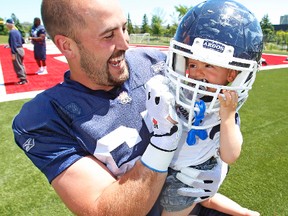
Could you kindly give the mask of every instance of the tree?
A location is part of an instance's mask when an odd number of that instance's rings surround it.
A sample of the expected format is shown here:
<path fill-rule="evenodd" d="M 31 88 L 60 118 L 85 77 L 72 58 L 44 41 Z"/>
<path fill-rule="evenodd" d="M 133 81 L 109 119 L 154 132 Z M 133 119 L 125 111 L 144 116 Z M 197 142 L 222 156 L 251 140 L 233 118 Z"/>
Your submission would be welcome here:
<path fill-rule="evenodd" d="M 172 37 L 173 37 L 173 36 L 175 33 L 177 29 L 178 24 L 174 23 L 171 25 L 168 24 L 165 30 L 165 36 Z"/>
<path fill-rule="evenodd" d="M 21 33 L 24 38 L 25 36 L 25 32 L 23 27 L 20 22 L 20 21 L 14 13 L 13 14 L 12 12 L 11 17 L 14 21 L 14 23 L 16 27 Z"/>
<path fill-rule="evenodd" d="M 164 25 L 165 21 L 162 19 L 165 17 L 165 13 L 163 9 L 161 8 L 155 8 L 152 16 L 151 23 L 151 33 L 155 35 L 163 35 L 164 31 Z"/>
<path fill-rule="evenodd" d="M 266 43 L 272 41 L 274 36 L 274 28 L 272 24 L 269 19 L 268 14 L 264 15 L 264 16 L 260 22 L 260 24 L 263 34 L 264 39 L 264 43 Z"/>
<path fill-rule="evenodd" d="M 168 26 L 166 30 L 167 34 L 172 35 L 174 35 L 176 32 L 178 25 L 179 22 L 186 13 L 191 9 L 192 9 L 192 7 L 188 7 L 183 5 L 179 5 L 174 7 L 176 11 L 177 15 L 178 14 L 177 18 L 174 18 L 175 17 L 174 14 L 175 16 L 174 12 L 171 16 L 173 19 L 172 24 L 168 29 Z"/>
<path fill-rule="evenodd" d="M 159 16 L 155 15 L 153 15 L 152 18 L 151 24 L 151 28 L 152 34 L 157 35 L 162 35 L 163 31 L 162 22 L 163 24 L 163 22 Z"/>
<path fill-rule="evenodd" d="M 176 11 L 178 14 L 178 21 L 182 20 L 181 19 L 192 7 L 189 8 L 189 7 L 183 5 L 179 5 L 174 7 Z"/>
<path fill-rule="evenodd" d="M 141 33 L 150 33 L 150 28 L 148 22 L 148 18 L 146 14 L 144 14 L 142 22 L 141 31 Z"/>
<path fill-rule="evenodd" d="M 128 12 L 127 25 L 127 29 L 129 34 L 135 33 L 134 30 L 130 17 L 130 15 Z"/>
<path fill-rule="evenodd" d="M 287 32 L 280 30 L 281 31 L 277 31 L 276 34 L 276 40 L 278 45 L 282 45 L 282 49 L 285 49 L 285 46 L 287 51 L 288 49 L 288 32 Z"/>
<path fill-rule="evenodd" d="M 1 17 L 0 19 L 0 34 L 3 32 L 4 28 L 4 21 Z"/>

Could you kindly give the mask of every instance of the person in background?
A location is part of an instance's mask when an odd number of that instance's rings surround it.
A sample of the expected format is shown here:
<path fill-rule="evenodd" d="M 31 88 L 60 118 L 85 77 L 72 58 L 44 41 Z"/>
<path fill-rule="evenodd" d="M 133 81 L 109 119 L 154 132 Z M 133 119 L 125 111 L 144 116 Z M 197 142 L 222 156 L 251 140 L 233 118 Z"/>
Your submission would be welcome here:
<path fill-rule="evenodd" d="M 30 35 L 32 35 L 27 39 L 31 40 L 32 44 L 34 44 L 34 57 L 39 68 L 36 74 L 41 75 L 47 74 L 46 57 L 46 31 L 43 25 L 41 25 L 41 21 L 40 18 L 36 17 L 35 19 L 34 17 L 34 23 L 32 27 Z"/>
<path fill-rule="evenodd" d="M 17 83 L 19 85 L 23 85 L 28 83 L 27 79 L 26 78 L 26 72 L 25 67 L 23 62 L 25 54 L 25 52 L 22 45 L 24 44 L 23 38 L 19 30 L 15 27 L 14 22 L 12 18 L 10 18 L 6 20 L 6 25 L 9 31 L 9 36 L 8 40 L 9 46 L 11 50 L 12 61 L 14 70 L 19 80 Z"/>

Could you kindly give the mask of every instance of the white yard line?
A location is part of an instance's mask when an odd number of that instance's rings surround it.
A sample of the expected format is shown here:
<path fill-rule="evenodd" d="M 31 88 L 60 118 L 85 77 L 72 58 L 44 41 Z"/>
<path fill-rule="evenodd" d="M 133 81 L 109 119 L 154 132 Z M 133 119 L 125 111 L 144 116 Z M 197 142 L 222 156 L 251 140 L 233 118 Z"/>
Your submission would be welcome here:
<path fill-rule="evenodd" d="M 6 95 L 6 92 L 4 80 L 2 69 L 2 65 L 0 60 L 0 100 L 2 96 Z"/>
<path fill-rule="evenodd" d="M 0 62 L 0 102 L 11 101 L 13 100 L 26 99 L 35 97 L 38 93 L 42 92 L 44 90 L 38 91 L 34 91 L 21 93 L 7 94 L 6 91 L 4 79 L 2 70 L 1 61 Z"/>

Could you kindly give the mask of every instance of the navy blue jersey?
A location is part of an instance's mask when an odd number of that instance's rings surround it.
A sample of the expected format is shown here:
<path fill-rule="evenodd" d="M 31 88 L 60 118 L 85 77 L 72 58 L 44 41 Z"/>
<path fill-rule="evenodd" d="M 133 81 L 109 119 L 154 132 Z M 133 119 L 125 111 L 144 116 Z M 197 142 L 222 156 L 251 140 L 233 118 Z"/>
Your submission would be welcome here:
<path fill-rule="evenodd" d="M 31 160 L 46 176 L 50 182 L 58 175 L 66 169 L 72 164 L 84 156 L 93 155 L 107 166 L 115 176 L 120 176 L 133 166 L 135 162 L 143 153 L 149 143 L 151 133 L 143 117 L 145 113 L 145 93 L 144 84 L 153 76 L 159 72 L 163 72 L 164 68 L 166 55 L 156 49 L 142 48 L 133 48 L 126 52 L 126 59 L 130 73 L 130 78 L 120 87 L 116 87 L 110 91 L 106 92 L 101 90 L 92 90 L 70 79 L 70 73 L 68 70 L 64 76 L 64 82 L 39 94 L 33 99 L 25 104 L 18 115 L 15 118 L 12 126 L 16 142 Z"/>
<path fill-rule="evenodd" d="M 9 31 L 9 37 L 8 42 L 11 49 L 11 53 L 14 54 L 18 53 L 17 52 L 17 48 L 22 47 L 23 39 L 21 34 L 19 30 L 15 29 L 13 29 Z"/>
<path fill-rule="evenodd" d="M 40 26 L 32 26 L 31 33 L 30 35 L 33 37 L 40 37 L 40 35 L 44 34 L 46 37 L 46 31 L 43 25 L 38 25 Z M 44 39 L 40 41 L 32 41 L 34 45 L 35 47 L 35 45 L 38 46 L 45 46 L 46 44 L 46 40 Z"/>

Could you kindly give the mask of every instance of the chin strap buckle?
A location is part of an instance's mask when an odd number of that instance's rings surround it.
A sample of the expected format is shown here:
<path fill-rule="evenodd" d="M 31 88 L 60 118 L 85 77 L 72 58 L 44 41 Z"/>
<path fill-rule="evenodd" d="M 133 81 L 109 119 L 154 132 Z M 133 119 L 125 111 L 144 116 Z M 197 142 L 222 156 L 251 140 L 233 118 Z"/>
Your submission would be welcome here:
<path fill-rule="evenodd" d="M 188 133 L 188 135 L 186 141 L 189 146 L 194 145 L 196 142 L 196 136 L 198 136 L 201 140 L 205 140 L 208 136 L 207 131 L 203 129 L 191 129 Z M 195 115 L 194 119 L 195 119 L 192 125 L 195 126 L 199 126 L 201 122 L 204 118 L 205 116 L 206 106 L 204 101 L 202 100 L 195 102 L 195 107 L 197 106 L 199 109 L 199 111 L 194 111 Z"/>

